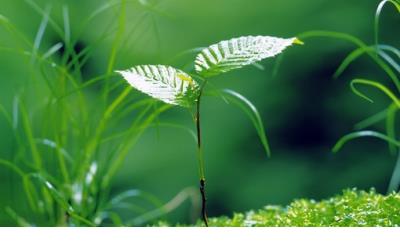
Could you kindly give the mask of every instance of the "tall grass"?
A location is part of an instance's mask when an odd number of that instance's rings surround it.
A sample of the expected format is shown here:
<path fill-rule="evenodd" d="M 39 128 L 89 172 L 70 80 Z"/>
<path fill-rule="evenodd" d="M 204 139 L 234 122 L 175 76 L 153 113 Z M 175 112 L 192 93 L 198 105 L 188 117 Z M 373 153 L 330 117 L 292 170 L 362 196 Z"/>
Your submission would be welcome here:
<path fill-rule="evenodd" d="M 71 28 L 69 8 L 66 4 L 59 9 L 49 5 L 43 8 L 31 0 L 25 0 L 26 4 L 42 18 L 34 38 L 26 36 L 6 16 L 0 15 L 0 25 L 14 37 L 17 45 L 13 47 L 0 47 L 0 52 L 22 57 L 25 63 L 20 67 L 29 71 L 25 82 L 14 99 L 13 106 L 10 110 L 0 105 L 0 122 L 6 122 L 13 135 L 13 145 L 15 149 L 8 158 L 0 158 L 0 165 L 14 172 L 20 179 L 13 186 L 18 189 L 22 186 L 28 209 L 17 206 L 9 206 L 4 209 L 18 226 L 71 226 L 140 225 L 169 211 L 193 195 L 193 190 L 185 189 L 165 206 L 153 196 L 138 190 L 128 190 L 114 197 L 110 196 L 113 179 L 123 163 L 125 158 L 140 136 L 170 106 L 157 104 L 153 99 L 141 99 L 123 83 L 115 77 L 113 72 L 121 46 L 135 37 L 127 36 L 126 17 L 129 5 L 138 2 L 125 0 L 107 2 L 100 6 L 82 21 L 80 27 Z M 85 80 L 83 68 L 98 47 L 107 37 L 112 39 L 111 49 L 108 53 L 107 66 L 103 73 L 89 79 Z M 118 19 L 111 23 L 97 39 L 80 51 L 75 50 L 81 34 L 91 27 L 102 14 L 108 11 L 118 11 Z M 47 33 L 51 29 L 61 40 L 48 48 L 42 46 Z M 142 11 L 157 11 L 157 5 L 146 3 Z M 53 13 L 61 13 L 63 23 L 58 23 L 53 17 Z"/>
<path fill-rule="evenodd" d="M 383 8 L 387 5 L 392 5 L 400 14 L 400 2 L 397 0 L 383 0 L 378 4 L 375 15 L 374 25 L 374 39 L 373 43 L 369 45 L 355 36 L 345 33 L 326 31 L 309 31 L 298 36 L 303 39 L 314 37 L 326 37 L 344 40 L 354 44 L 356 47 L 342 62 L 336 71 L 333 77 L 337 78 L 353 63 L 363 55 L 367 55 L 376 65 L 380 69 L 385 73 L 390 81 L 386 81 L 377 77 L 376 79 L 355 78 L 350 83 L 350 88 L 354 94 L 371 103 L 375 101 L 364 92 L 367 87 L 374 89 L 386 96 L 391 103 L 385 110 L 371 116 L 355 125 L 355 131 L 342 137 L 333 148 L 334 153 L 338 151 L 342 148 L 344 144 L 354 139 L 365 137 L 371 137 L 378 138 L 388 143 L 390 151 L 393 155 L 398 154 L 396 164 L 392 176 L 388 185 L 388 193 L 399 190 L 400 182 L 400 141 L 398 137 L 399 127 L 396 121 L 396 114 L 400 109 L 400 49 L 389 44 L 384 43 L 379 39 L 380 29 L 380 19 Z M 386 132 L 379 132 L 372 130 L 363 130 L 383 121 L 385 122 L 386 128 Z"/>

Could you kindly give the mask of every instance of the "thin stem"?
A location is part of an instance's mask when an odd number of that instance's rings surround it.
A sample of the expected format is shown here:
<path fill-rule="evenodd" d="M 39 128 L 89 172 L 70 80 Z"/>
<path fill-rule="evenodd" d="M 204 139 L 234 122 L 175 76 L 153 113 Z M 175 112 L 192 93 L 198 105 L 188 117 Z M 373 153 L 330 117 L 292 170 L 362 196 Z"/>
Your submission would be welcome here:
<path fill-rule="evenodd" d="M 387 193 L 389 194 L 395 191 L 396 192 L 397 192 L 400 184 L 400 149 L 398 153 L 398 158 L 392 175 L 388 188 Z"/>
<path fill-rule="evenodd" d="M 202 94 L 203 89 L 206 83 L 205 81 L 200 90 L 200 93 L 197 100 L 196 107 L 196 114 L 195 119 L 197 135 L 197 147 L 199 166 L 200 187 L 200 191 L 202 199 L 202 217 L 205 224 L 208 228 L 208 222 L 207 215 L 206 204 L 207 198 L 206 200 L 205 183 L 204 161 L 202 149 L 201 131 L 200 110 L 200 102 Z"/>

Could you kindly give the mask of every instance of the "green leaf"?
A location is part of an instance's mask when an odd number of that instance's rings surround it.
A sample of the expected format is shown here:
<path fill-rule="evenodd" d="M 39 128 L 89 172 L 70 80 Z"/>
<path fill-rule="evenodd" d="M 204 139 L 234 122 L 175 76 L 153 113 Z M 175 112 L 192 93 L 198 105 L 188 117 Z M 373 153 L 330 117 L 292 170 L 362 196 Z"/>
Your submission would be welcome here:
<path fill-rule="evenodd" d="M 169 66 L 159 65 L 143 65 L 139 66 L 136 66 L 130 69 L 123 71 L 116 71 L 121 74 L 130 85 L 142 92 L 152 97 L 169 104 L 190 107 L 195 103 L 200 92 L 200 88 L 196 81 L 189 75 L 182 71 Z"/>
<path fill-rule="evenodd" d="M 400 14 L 400 4 L 395 0 L 384 0 L 380 2 L 378 6 L 375 14 L 374 27 L 374 35 L 375 45 L 377 46 L 379 42 L 378 40 L 379 32 L 379 23 L 382 10 L 384 6 L 388 3 L 390 3 L 394 5 L 394 6 Z"/>
<path fill-rule="evenodd" d="M 222 90 L 215 90 L 215 92 L 210 94 L 215 96 L 220 97 L 228 103 L 231 103 L 237 106 L 244 111 L 247 116 L 249 117 L 255 128 L 258 134 L 266 153 L 269 158 L 271 153 L 268 141 L 265 132 L 264 126 L 260 115 L 256 107 L 246 98 L 242 95 L 232 90 L 228 89 L 224 89 Z"/>
<path fill-rule="evenodd" d="M 381 83 L 365 79 L 355 79 L 350 82 L 351 89 L 355 94 L 364 99 L 368 101 L 373 103 L 373 100 L 358 90 L 356 87 L 357 84 L 369 86 L 373 87 L 383 92 L 386 96 L 390 98 L 397 107 L 400 108 L 400 100 L 392 91 L 382 84 Z"/>
<path fill-rule="evenodd" d="M 400 81 L 398 77 L 391 67 L 384 62 L 378 55 L 377 57 L 375 52 L 370 50 L 366 44 L 363 41 L 356 37 L 345 33 L 338 32 L 326 31 L 315 30 L 313 31 L 309 31 L 298 35 L 301 39 L 305 39 L 313 37 L 325 37 L 334 38 L 347 41 L 352 43 L 361 49 L 357 52 L 352 52 L 348 59 L 347 65 L 360 56 L 362 52 L 366 52 L 371 59 L 387 74 L 396 86 L 397 89 L 400 90 Z M 337 77 L 340 73 L 338 70 L 336 74 Z M 347 66 L 343 66 L 344 68 Z"/>
<path fill-rule="evenodd" d="M 246 66 L 281 53 L 284 49 L 293 44 L 302 44 L 302 42 L 296 38 L 285 39 L 281 38 L 266 36 L 243 36 L 245 37 L 234 38 L 230 40 L 226 40 L 210 46 L 197 55 L 195 62 L 195 70 L 204 77 L 207 77 L 216 75 Z"/>
<path fill-rule="evenodd" d="M 385 141 L 398 147 L 400 147 L 400 141 L 395 140 L 381 133 L 380 133 L 373 131 L 360 131 L 358 132 L 354 132 L 346 135 L 341 138 L 335 145 L 332 150 L 335 153 L 339 151 L 346 143 L 357 138 L 366 137 L 373 137 L 381 139 Z"/>
<path fill-rule="evenodd" d="M 400 109 L 393 103 L 387 108 L 386 127 L 386 132 L 389 137 L 395 140 L 396 140 L 396 114 Z M 397 152 L 397 148 L 394 145 L 389 143 L 389 147 L 390 151 L 393 155 Z"/>
<path fill-rule="evenodd" d="M 388 113 L 388 109 L 385 109 L 381 111 L 361 121 L 354 125 L 354 128 L 357 130 L 361 130 L 369 127 L 377 123 L 386 119 Z"/>

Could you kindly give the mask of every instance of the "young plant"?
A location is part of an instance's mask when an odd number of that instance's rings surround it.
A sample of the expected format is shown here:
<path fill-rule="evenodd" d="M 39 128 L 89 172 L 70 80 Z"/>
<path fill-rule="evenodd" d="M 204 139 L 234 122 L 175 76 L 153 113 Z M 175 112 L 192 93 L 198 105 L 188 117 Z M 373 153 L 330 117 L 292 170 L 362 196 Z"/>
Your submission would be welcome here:
<path fill-rule="evenodd" d="M 354 61 L 363 55 L 368 55 L 375 63 L 379 68 L 383 70 L 391 81 L 390 84 L 385 84 L 380 80 L 374 80 L 362 78 L 353 79 L 350 83 L 351 90 L 358 96 L 372 103 L 375 102 L 358 88 L 361 87 L 371 87 L 383 93 L 392 103 L 384 110 L 362 121 L 355 125 L 356 131 L 344 136 L 337 142 L 333 148 L 333 152 L 337 152 L 342 148 L 344 144 L 354 139 L 365 137 L 373 137 L 381 139 L 385 141 L 389 144 L 389 148 L 392 154 L 397 153 L 398 157 L 388 188 L 387 193 L 398 191 L 400 184 L 400 140 L 397 138 L 398 126 L 396 126 L 396 114 L 400 109 L 400 49 L 391 45 L 380 43 L 379 38 L 379 23 L 380 17 L 383 7 L 387 4 L 391 4 L 400 13 L 400 0 L 382 0 L 376 9 L 374 25 L 374 44 L 368 45 L 358 38 L 345 33 L 325 31 L 312 31 L 299 35 L 300 39 L 305 39 L 309 37 L 329 37 L 349 41 L 358 47 L 346 57 L 336 71 L 334 75 L 335 78 L 339 77 Z M 386 124 L 386 134 L 370 130 L 362 130 L 385 120 Z"/>
<path fill-rule="evenodd" d="M 206 206 L 205 180 L 206 182 L 202 143 L 200 106 L 204 90 L 211 77 L 248 65 L 253 64 L 266 58 L 275 56 L 280 53 L 292 44 L 302 44 L 302 42 L 296 38 L 285 39 L 267 36 L 246 36 L 219 42 L 202 50 L 196 57 L 194 64 L 195 69 L 195 73 L 191 75 L 181 70 L 165 65 L 143 65 L 135 66 L 127 70 L 118 71 L 131 86 L 140 91 L 154 98 L 169 104 L 187 108 L 192 115 L 196 127 L 197 139 L 198 171 L 199 171 L 200 191 L 202 199 L 202 209 L 201 214 L 205 225 L 208 226 Z M 231 90 L 226 89 L 215 93 L 221 96 L 225 96 L 229 100 L 243 108 L 253 121 L 268 156 L 270 155 L 270 149 L 264 131 L 262 122 L 257 110 L 251 102 L 238 93 Z"/>

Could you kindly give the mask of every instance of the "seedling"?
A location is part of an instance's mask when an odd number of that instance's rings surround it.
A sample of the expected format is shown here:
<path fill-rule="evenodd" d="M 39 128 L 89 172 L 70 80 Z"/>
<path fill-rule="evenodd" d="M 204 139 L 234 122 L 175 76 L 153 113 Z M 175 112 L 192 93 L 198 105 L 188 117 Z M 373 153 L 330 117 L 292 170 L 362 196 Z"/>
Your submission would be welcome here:
<path fill-rule="evenodd" d="M 199 172 L 200 190 L 202 201 L 202 218 L 206 226 L 208 226 L 207 213 L 206 209 L 205 172 L 202 144 L 201 131 L 200 105 L 204 90 L 211 77 L 258 62 L 266 58 L 272 57 L 280 53 L 292 44 L 302 44 L 302 42 L 296 38 L 285 39 L 267 36 L 246 36 L 219 42 L 204 49 L 197 55 L 194 63 L 195 73 L 191 75 L 180 70 L 167 65 L 143 65 L 135 66 L 127 70 L 118 71 L 132 87 L 154 98 L 169 104 L 187 108 L 192 115 L 196 127 L 197 139 L 198 168 Z M 264 132 L 264 128 L 260 117 L 256 108 L 244 97 L 238 93 L 228 89 L 215 92 L 243 108 L 250 117 L 255 126 L 268 156 L 270 156 L 270 149 Z"/>

